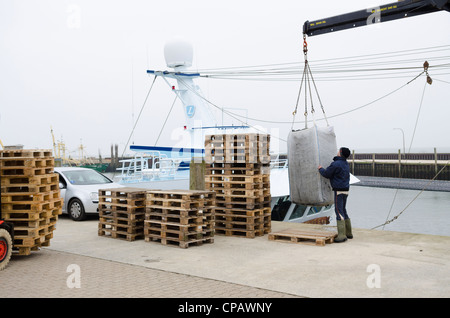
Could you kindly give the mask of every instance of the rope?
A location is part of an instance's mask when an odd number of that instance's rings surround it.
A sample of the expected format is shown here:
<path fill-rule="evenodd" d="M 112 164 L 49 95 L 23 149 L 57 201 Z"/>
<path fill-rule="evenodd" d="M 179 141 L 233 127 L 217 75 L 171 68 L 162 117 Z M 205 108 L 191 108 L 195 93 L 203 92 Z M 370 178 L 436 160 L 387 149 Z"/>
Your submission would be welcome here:
<path fill-rule="evenodd" d="M 372 228 L 373 229 L 380 228 L 378 227 L 384 226 L 392 222 L 398 218 L 417 198 L 426 190 L 431 183 L 432 182 L 436 179 L 443 170 L 450 164 L 450 159 L 440 170 L 425 186 L 413 199 L 410 203 L 408 203 L 406 207 L 397 215 L 390 220 L 389 220 L 382 224 Z"/>
<path fill-rule="evenodd" d="M 347 114 L 353 112 L 371 105 L 395 93 L 405 87 L 416 79 L 425 72 L 421 72 L 418 76 L 415 77 L 411 80 L 394 90 L 374 100 L 363 105 L 359 106 L 347 111 L 330 116 L 327 117 L 329 118 L 333 118 Z M 257 118 L 247 117 L 246 118 L 250 120 L 266 123 L 281 124 L 289 124 L 291 123 L 293 128 L 294 123 L 303 123 L 303 121 L 301 121 L 295 122 L 295 116 L 297 112 L 298 102 L 299 104 L 299 99 L 297 99 L 297 104 L 294 112 L 293 113 L 294 117 L 293 121 L 278 121 L 266 120 Z M 236 116 L 239 117 L 244 117 L 244 116 L 237 114 L 232 113 Z M 299 92 L 299 98 L 301 94 Z M 319 119 L 317 120 L 321 120 L 323 119 Z"/>
<path fill-rule="evenodd" d="M 416 130 L 419 118 L 420 112 L 422 107 L 425 90 L 427 83 L 428 82 L 426 82 L 423 90 L 420 104 L 418 113 L 416 117 L 416 120 L 413 135 L 411 140 L 410 145 L 408 149 L 408 155 L 411 151 L 412 145 L 413 143 Z M 399 190 L 400 185 L 402 181 L 403 170 L 400 172 L 398 185 L 396 190 L 394 196 L 393 200 L 391 204 L 390 209 L 386 218 L 387 221 L 390 216 L 391 212 Z M 424 72 L 420 73 L 423 74 Z M 384 225 L 383 228 L 384 230 Z"/>
<path fill-rule="evenodd" d="M 227 111 L 213 103 L 207 99 L 203 96 L 199 94 L 185 83 L 182 78 L 177 77 L 178 80 L 182 83 L 183 83 L 186 88 L 202 99 L 209 104 L 233 118 L 240 122 L 241 124 L 246 125 L 247 125 L 252 128 L 259 132 L 264 133 L 266 133 L 266 131 L 260 129 L 254 126 L 250 125 L 236 117 L 236 116 L 243 117 L 238 115 L 231 112 Z M 272 136 L 272 137 L 285 142 L 287 143 L 287 140 L 281 138 L 276 136 Z"/>
<path fill-rule="evenodd" d="M 401 57 L 409 55 L 425 54 L 430 56 L 430 53 L 450 50 L 450 44 L 447 45 L 419 48 L 389 52 L 353 56 L 326 58 L 328 59 L 317 60 L 311 61 L 317 66 L 339 65 L 342 63 L 346 63 L 344 67 L 348 69 L 348 67 L 361 64 L 347 64 L 350 62 L 352 63 L 361 61 L 385 59 L 390 58 Z M 285 63 L 281 63 L 257 65 L 250 65 L 229 67 L 204 69 L 199 69 L 196 71 L 204 74 L 209 72 L 209 76 L 213 75 L 214 72 L 219 75 L 221 70 L 227 70 L 221 73 L 230 74 L 234 74 L 243 72 L 247 69 L 251 69 L 260 68 L 251 72 L 266 72 L 264 71 L 291 69 L 303 63 L 301 62 L 287 62 Z M 369 65 L 384 64 L 395 64 L 411 62 L 412 63 L 423 60 L 423 58 L 417 59 L 395 60 L 384 62 L 364 63 Z M 229 70 L 238 70 L 231 72 Z M 447 59 L 447 56 L 442 57 Z"/>
<path fill-rule="evenodd" d="M 146 103 L 150 93 L 153 87 L 157 77 L 157 75 L 155 75 L 155 76 L 147 94 L 143 104 L 141 108 L 137 119 L 135 123 L 128 139 L 123 151 L 122 156 L 123 157 L 126 150 L 133 134 L 138 122 L 140 118 Z"/>
<path fill-rule="evenodd" d="M 418 197 L 429 185 L 444 169 L 448 165 L 449 161 L 430 181 L 408 205 L 396 216 L 392 219 L 388 221 L 393 208 L 394 203 L 396 199 L 399 189 L 402 180 L 403 170 L 400 172 L 398 185 L 386 219 L 385 223 L 373 228 L 374 229 L 383 226 L 383 231 L 386 225 L 392 222 L 398 218 Z M 419 109 L 417 114 L 413 133 L 408 151 L 410 154 L 414 139 L 423 102 L 426 88 L 427 84 L 432 85 L 432 80 L 428 73 L 428 69 L 429 65 L 426 61 L 423 66 L 425 70 L 406 84 L 409 84 L 420 76 L 425 73 L 427 77 L 422 93 Z"/>
<path fill-rule="evenodd" d="M 408 151 L 409 152 L 411 151 L 412 143 L 413 142 L 417 127 L 420 114 L 422 106 L 425 93 L 425 89 L 426 89 L 428 83 L 426 82 L 423 89 L 421 100 L 418 112 L 416 117 L 416 121 L 415 124 L 411 141 Z"/>
<path fill-rule="evenodd" d="M 170 115 L 173 108 L 178 97 L 177 94 L 176 96 L 169 111 L 168 115 L 167 115 L 162 127 L 158 136 L 155 142 L 155 146 L 156 146 L 158 142 L 164 128 Z"/>
<path fill-rule="evenodd" d="M 450 82 L 443 80 L 434 78 L 435 81 L 444 82 L 442 83 L 450 84 Z"/>

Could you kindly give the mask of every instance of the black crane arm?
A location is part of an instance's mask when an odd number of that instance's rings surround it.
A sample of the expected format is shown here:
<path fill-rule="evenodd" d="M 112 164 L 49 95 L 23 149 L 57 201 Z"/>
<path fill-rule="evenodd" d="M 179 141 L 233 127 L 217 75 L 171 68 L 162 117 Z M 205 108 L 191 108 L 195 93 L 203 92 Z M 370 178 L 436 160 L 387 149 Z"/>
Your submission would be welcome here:
<path fill-rule="evenodd" d="M 450 0 L 405 0 L 387 4 L 382 6 L 353 12 L 318 20 L 305 22 L 303 28 L 303 33 L 309 36 L 317 35 L 332 32 L 363 26 L 375 23 L 379 23 L 403 18 L 441 11 L 445 10 L 450 12 Z"/>

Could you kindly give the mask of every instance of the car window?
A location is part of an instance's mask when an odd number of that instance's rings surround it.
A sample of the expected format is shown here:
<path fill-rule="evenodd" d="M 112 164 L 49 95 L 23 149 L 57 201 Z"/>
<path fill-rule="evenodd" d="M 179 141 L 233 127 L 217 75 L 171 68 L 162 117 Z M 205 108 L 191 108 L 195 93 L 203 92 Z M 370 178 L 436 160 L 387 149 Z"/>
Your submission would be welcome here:
<path fill-rule="evenodd" d="M 291 201 L 289 200 L 289 196 L 284 196 L 286 197 L 280 197 L 277 202 L 274 206 L 272 210 L 272 214 L 271 216 L 272 220 L 280 221 L 284 220 L 289 208 L 291 205 Z"/>
<path fill-rule="evenodd" d="M 61 175 L 62 174 L 58 173 L 59 179 L 59 183 L 61 183 L 64 189 L 65 188 L 67 187 L 67 184 L 65 180 Z"/>
<path fill-rule="evenodd" d="M 310 215 L 318 213 L 322 210 L 322 207 L 320 206 L 313 206 L 310 208 L 310 212 L 309 210 L 308 215 Z"/>
<path fill-rule="evenodd" d="M 307 206 L 301 205 L 297 205 L 296 203 L 296 206 L 289 219 L 291 220 L 294 219 L 299 218 L 303 216 L 307 208 Z"/>
<path fill-rule="evenodd" d="M 112 183 L 112 181 L 106 177 L 94 170 L 74 170 L 72 171 L 65 171 L 63 172 L 64 176 L 68 179 L 71 184 L 76 185 L 88 185 L 99 184 Z"/>

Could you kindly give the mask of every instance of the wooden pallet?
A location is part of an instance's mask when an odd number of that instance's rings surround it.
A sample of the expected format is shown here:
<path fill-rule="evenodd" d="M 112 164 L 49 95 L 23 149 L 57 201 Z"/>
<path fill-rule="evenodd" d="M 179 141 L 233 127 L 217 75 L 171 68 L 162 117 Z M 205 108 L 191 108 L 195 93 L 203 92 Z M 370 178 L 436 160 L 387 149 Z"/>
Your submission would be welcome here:
<path fill-rule="evenodd" d="M 196 215 L 186 216 L 182 214 L 170 214 L 160 213 L 152 209 L 146 213 L 145 221 L 160 222 L 165 222 L 176 223 L 182 225 L 189 225 L 189 224 L 193 225 L 202 224 L 204 219 L 202 215 L 194 214 Z"/>
<path fill-rule="evenodd" d="M 166 200 L 170 200 L 182 202 L 187 201 L 195 201 L 208 202 L 208 200 L 214 200 L 214 193 L 210 191 L 204 190 L 147 190 L 147 200 L 154 200 L 159 199 Z"/>
<path fill-rule="evenodd" d="M 325 246 L 326 244 L 330 244 L 334 242 L 334 239 L 337 235 L 337 233 L 329 231 L 320 230 L 296 229 L 287 229 L 277 232 L 269 233 L 268 238 L 269 240 L 286 242 L 306 244 L 318 246 Z"/>
<path fill-rule="evenodd" d="M 229 208 L 217 207 L 215 210 L 215 215 L 227 215 L 255 217 L 260 216 L 270 216 L 271 214 L 271 207 L 265 207 L 258 209 L 249 209 Z"/>
<path fill-rule="evenodd" d="M 106 202 L 110 202 L 116 204 L 132 205 L 136 205 L 138 201 L 142 201 L 141 202 L 143 206 L 146 198 L 146 190 L 139 188 L 126 187 L 126 188 L 102 189 L 99 190 L 99 201 Z"/>
<path fill-rule="evenodd" d="M 216 163 L 229 163 L 236 164 L 251 163 L 255 164 L 260 163 L 265 164 L 269 164 L 271 159 L 269 155 L 263 156 L 256 154 L 229 154 L 231 153 L 221 154 L 216 153 L 209 155 L 205 155 L 205 161 L 207 164 Z"/>
<path fill-rule="evenodd" d="M 51 201 L 60 199 L 60 195 L 59 191 L 49 191 L 36 193 L 32 192 L 12 192 L 2 191 L 2 203 L 9 203 L 30 204 L 36 202 Z"/>
<path fill-rule="evenodd" d="M 244 133 L 240 134 L 217 134 L 209 135 L 205 136 L 205 145 L 213 144 L 224 147 L 234 146 L 241 145 L 249 145 L 256 142 L 261 146 L 266 146 L 270 141 L 270 135 L 268 134 Z"/>
<path fill-rule="evenodd" d="M 20 169 L 25 167 L 30 168 L 45 168 L 49 167 L 54 168 L 54 159 L 49 157 L 39 158 L 23 158 L 11 157 L 7 157 L 2 159 L 0 162 L 0 168 L 5 169 Z"/>
<path fill-rule="evenodd" d="M 215 231 L 216 235 L 221 235 L 238 237 L 249 238 L 253 238 L 261 236 L 265 236 L 263 235 L 266 234 L 264 229 L 254 230 L 241 229 L 231 228 L 231 229 L 218 226 L 216 226 Z"/>
<path fill-rule="evenodd" d="M 220 134 L 218 135 L 209 135 L 205 137 L 205 162 L 209 164 L 214 163 L 263 163 L 267 164 L 270 163 L 269 147 L 270 143 L 270 136 L 266 134 Z"/>
<path fill-rule="evenodd" d="M 99 222 L 98 236 L 110 237 L 115 239 L 119 239 L 129 241 L 133 241 L 144 238 L 144 234 L 139 231 L 139 227 L 135 226 L 131 227 L 127 226 L 121 226 L 114 224 L 100 223 Z"/>
<path fill-rule="evenodd" d="M 229 214 L 216 214 L 215 217 L 215 222 L 216 224 L 221 223 L 240 224 L 257 225 L 266 223 L 267 219 L 268 218 L 264 215 L 259 216 L 236 215 L 228 213 Z"/>
<path fill-rule="evenodd" d="M 224 163 L 222 162 L 218 163 L 214 162 L 207 165 L 206 169 L 211 168 L 218 169 L 247 170 L 253 170 L 266 168 L 270 168 L 267 164 L 257 163 L 243 162 L 245 163 Z M 268 173 L 271 170 L 267 170 Z"/>
<path fill-rule="evenodd" d="M 230 188 L 226 187 L 224 188 L 215 188 L 216 193 L 216 197 L 226 196 L 230 197 L 234 197 L 238 198 L 243 197 L 253 197 L 251 198 L 259 197 L 263 197 L 270 196 L 270 188 L 255 189 L 235 188 L 237 187 Z"/>
<path fill-rule="evenodd" d="M 59 177 L 57 173 L 50 173 L 45 175 L 31 176 L 20 176 L 16 175 L 12 176 L 2 176 L 1 181 L 1 187 L 29 187 L 33 188 L 34 187 L 38 187 L 48 185 L 55 185 L 59 189 L 58 185 L 59 183 Z M 39 192 L 39 190 L 29 190 L 31 191 L 35 191 Z"/>
<path fill-rule="evenodd" d="M 246 198 L 238 197 L 240 198 L 232 197 L 222 196 L 217 196 L 216 204 L 218 208 L 239 209 L 252 210 L 256 210 L 272 206 L 271 205 L 271 196 L 264 197 Z"/>
<path fill-rule="evenodd" d="M 211 191 L 197 190 L 180 190 L 154 191 L 152 190 L 147 193 L 147 207 L 155 209 L 179 211 L 204 211 L 213 208 L 215 204 L 215 192 Z"/>
<path fill-rule="evenodd" d="M 48 157 L 52 157 L 52 150 L 42 149 L 16 149 L 14 150 L 4 150 L 0 151 L 0 158 L 33 158 Z"/>
<path fill-rule="evenodd" d="M 148 222 L 146 219 L 144 232 L 146 237 L 159 238 L 170 238 L 173 240 L 177 240 L 187 242 L 194 240 L 198 240 L 204 238 L 208 238 L 214 235 L 211 228 L 204 227 L 203 223 L 196 224 L 192 224 L 184 225 L 171 222 L 156 222 L 149 220 Z"/>
<path fill-rule="evenodd" d="M 214 237 L 210 237 L 190 240 L 188 241 L 180 241 L 180 240 L 168 237 L 164 238 L 157 236 L 153 236 L 150 234 L 146 236 L 145 241 L 148 242 L 155 242 L 159 243 L 163 245 L 172 246 L 176 246 L 182 248 L 187 248 L 193 246 L 200 246 L 207 243 L 214 243 Z"/>
<path fill-rule="evenodd" d="M 215 182 L 233 184 L 245 184 L 250 183 L 248 184 L 261 183 L 266 183 L 270 182 L 270 176 L 266 174 L 252 175 L 248 175 L 226 174 L 216 174 L 214 175 L 205 175 L 205 180 L 208 182 Z"/>
<path fill-rule="evenodd" d="M 38 251 L 41 247 L 50 246 L 50 241 L 53 237 L 53 232 L 43 236 L 34 238 L 25 236 L 26 237 L 14 237 L 13 252 L 19 255 L 30 255 L 32 251 Z"/>
<path fill-rule="evenodd" d="M 5 221 L 13 223 L 15 232 L 13 251 L 21 255 L 27 255 L 43 246 L 48 246 L 55 230 L 58 217 L 62 212 L 63 200 L 60 196 L 58 174 L 53 172 L 54 159 L 50 150 L 28 150 L 8 150 L 0 151 L 1 199 L 2 216 Z"/>
<path fill-rule="evenodd" d="M 222 164 L 214 163 L 206 166 L 205 169 L 205 176 L 224 175 L 246 175 L 250 176 L 262 174 L 270 175 L 270 166 L 263 164 L 258 165 L 259 167 L 251 169 L 252 168 L 238 167 L 234 167 L 230 164 L 226 167 L 222 167 L 226 164 Z"/>
<path fill-rule="evenodd" d="M 145 212 L 145 206 L 140 205 L 140 206 L 127 205 L 125 206 L 108 204 L 110 203 L 100 202 L 98 208 L 99 206 L 99 211 L 102 216 L 125 217 L 132 218 L 136 215 L 142 214 L 142 216 Z"/>

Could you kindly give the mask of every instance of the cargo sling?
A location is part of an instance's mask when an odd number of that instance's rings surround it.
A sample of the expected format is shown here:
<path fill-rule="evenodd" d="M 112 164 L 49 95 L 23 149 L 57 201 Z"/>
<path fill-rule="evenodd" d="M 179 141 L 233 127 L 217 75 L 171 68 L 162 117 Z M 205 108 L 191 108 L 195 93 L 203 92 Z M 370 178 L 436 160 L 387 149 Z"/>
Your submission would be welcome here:
<path fill-rule="evenodd" d="M 333 193 L 329 180 L 321 176 L 318 170 L 318 166 L 328 167 L 331 163 L 333 158 L 337 152 L 336 138 L 333 127 L 329 125 L 322 102 L 319 95 L 307 58 L 307 46 L 306 37 L 304 37 L 303 50 L 305 58 L 305 64 L 295 109 L 293 113 L 293 118 L 291 130 L 288 136 L 288 158 L 289 166 L 288 170 L 291 202 L 298 204 L 319 206 L 333 204 Z M 294 123 L 303 87 L 305 91 L 305 129 L 294 130 Z M 313 102 L 313 98 L 311 90 L 311 82 L 312 82 L 326 122 L 326 127 L 319 127 L 316 123 L 314 115 L 315 112 Z M 310 109 L 313 120 L 313 127 L 308 128 L 308 92 L 311 106 Z"/>

